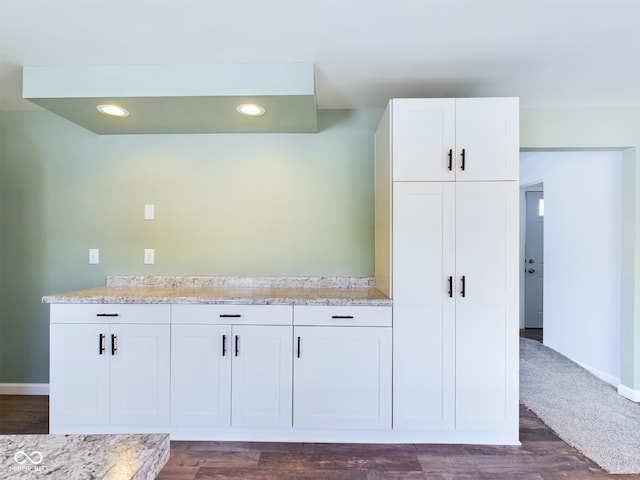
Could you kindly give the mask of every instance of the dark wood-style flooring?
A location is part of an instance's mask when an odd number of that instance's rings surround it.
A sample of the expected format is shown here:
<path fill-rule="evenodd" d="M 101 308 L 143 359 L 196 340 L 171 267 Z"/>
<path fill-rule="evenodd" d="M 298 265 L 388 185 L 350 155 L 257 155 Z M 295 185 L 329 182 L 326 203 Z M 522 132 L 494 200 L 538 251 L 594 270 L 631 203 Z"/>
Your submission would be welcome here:
<path fill-rule="evenodd" d="M 640 475 L 613 475 L 607 473 L 560 439 L 530 411 L 521 406 L 520 413 L 520 446 L 444 445 L 399 444 L 395 445 L 365 444 L 260 443 L 256 442 L 196 442 L 172 441 L 170 458 L 157 480 L 394 480 L 602 480 L 606 479 L 627 480 L 640 480 Z M 48 396 L 0 396 L 0 434 L 29 434 L 48 433 Z"/>

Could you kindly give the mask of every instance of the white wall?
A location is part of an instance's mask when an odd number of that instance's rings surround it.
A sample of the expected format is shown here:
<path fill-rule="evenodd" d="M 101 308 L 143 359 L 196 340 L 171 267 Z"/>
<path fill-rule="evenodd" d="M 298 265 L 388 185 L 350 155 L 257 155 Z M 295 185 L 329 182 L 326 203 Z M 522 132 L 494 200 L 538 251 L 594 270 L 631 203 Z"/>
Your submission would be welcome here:
<path fill-rule="evenodd" d="M 544 279 L 544 343 L 554 349 L 584 366 L 611 383 L 617 384 L 620 378 L 621 272 L 621 153 L 609 151 L 575 152 L 530 152 L 521 154 L 521 186 L 544 181 L 545 210 L 544 241 L 545 270 Z"/>

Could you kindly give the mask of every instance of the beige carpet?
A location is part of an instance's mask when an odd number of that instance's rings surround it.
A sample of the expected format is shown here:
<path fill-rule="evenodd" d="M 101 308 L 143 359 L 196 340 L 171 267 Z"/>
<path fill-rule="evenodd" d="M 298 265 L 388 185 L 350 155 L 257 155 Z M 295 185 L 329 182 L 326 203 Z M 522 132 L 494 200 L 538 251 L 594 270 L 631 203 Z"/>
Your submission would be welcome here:
<path fill-rule="evenodd" d="M 610 473 L 640 473 L 640 405 L 619 395 L 614 388 L 557 352 L 533 340 L 520 338 L 520 401 L 569 444 L 573 446 Z"/>

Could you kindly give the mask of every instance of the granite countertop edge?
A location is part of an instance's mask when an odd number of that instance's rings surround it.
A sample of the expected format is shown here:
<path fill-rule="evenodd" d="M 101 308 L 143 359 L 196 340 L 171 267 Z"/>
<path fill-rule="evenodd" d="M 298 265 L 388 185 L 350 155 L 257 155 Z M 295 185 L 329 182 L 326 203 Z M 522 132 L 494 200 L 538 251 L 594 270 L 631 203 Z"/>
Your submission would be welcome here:
<path fill-rule="evenodd" d="M 106 286 L 51 295 L 44 296 L 41 302 L 52 304 L 171 304 L 274 305 L 369 306 L 391 306 L 393 301 L 374 286 L 368 277 L 357 279 L 337 277 L 334 282 L 324 276 L 320 282 L 307 278 L 302 284 L 298 278 L 288 281 L 280 279 L 273 283 L 264 278 L 236 281 L 227 277 L 223 281 L 207 280 L 194 283 L 190 277 L 186 282 L 184 277 L 162 277 L 161 281 L 147 277 L 144 282 L 140 282 L 138 277 L 129 277 L 133 280 L 128 284 L 118 277 L 118 282 L 108 277 Z"/>

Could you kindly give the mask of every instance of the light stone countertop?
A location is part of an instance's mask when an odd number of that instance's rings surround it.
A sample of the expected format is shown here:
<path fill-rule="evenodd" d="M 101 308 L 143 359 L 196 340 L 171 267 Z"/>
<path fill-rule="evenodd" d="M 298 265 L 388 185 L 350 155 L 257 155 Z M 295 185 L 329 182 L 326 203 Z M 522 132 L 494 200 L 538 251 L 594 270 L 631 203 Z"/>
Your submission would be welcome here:
<path fill-rule="evenodd" d="M 146 304 L 242 304 L 265 305 L 326 305 L 345 306 L 349 305 L 388 306 L 392 304 L 391 299 L 372 286 L 369 278 L 357 279 L 339 277 L 334 281 L 326 277 L 311 277 L 286 279 L 265 277 L 247 278 L 221 277 L 108 277 L 107 286 L 42 297 L 44 303 Z"/>
<path fill-rule="evenodd" d="M 106 435 L 0 435 L 0 480 L 36 479 L 85 480 L 154 480 L 169 459 L 170 443 L 169 434 L 109 434 Z"/>

